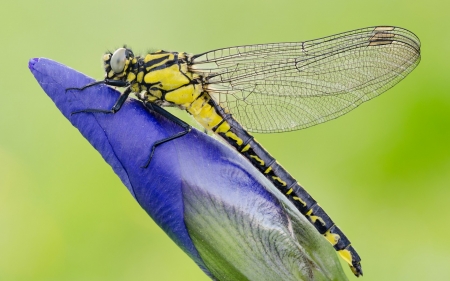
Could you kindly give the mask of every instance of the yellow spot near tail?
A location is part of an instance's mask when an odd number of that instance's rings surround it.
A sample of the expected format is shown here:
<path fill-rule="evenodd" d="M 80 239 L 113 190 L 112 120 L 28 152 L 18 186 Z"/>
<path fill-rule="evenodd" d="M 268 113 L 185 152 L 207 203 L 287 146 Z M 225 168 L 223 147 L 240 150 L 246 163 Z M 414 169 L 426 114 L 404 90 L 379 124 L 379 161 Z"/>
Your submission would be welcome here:
<path fill-rule="evenodd" d="M 269 167 L 263 172 L 266 174 L 268 174 L 272 169 L 273 168 Z"/>
<path fill-rule="evenodd" d="M 349 251 L 345 249 L 343 250 L 339 250 L 338 252 L 341 257 L 348 263 L 351 265 L 352 263 L 352 256 L 350 252 L 351 251 Z"/>
<path fill-rule="evenodd" d="M 325 237 L 333 246 L 337 244 L 340 239 L 340 236 L 337 234 L 332 233 L 328 230 L 325 234 L 323 234 Z"/>
<path fill-rule="evenodd" d="M 288 195 L 289 195 L 293 192 L 293 188 L 291 188 L 285 193 Z"/>

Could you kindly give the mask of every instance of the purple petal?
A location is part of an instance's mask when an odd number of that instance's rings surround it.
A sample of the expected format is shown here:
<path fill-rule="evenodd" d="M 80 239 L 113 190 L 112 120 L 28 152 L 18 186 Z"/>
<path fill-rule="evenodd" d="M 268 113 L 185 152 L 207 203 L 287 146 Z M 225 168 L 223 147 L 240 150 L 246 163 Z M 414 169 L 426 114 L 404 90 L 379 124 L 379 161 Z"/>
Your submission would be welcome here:
<path fill-rule="evenodd" d="M 80 73 L 48 59 L 31 59 L 28 66 L 42 87 L 64 115 L 102 155 L 143 208 L 168 235 L 212 278 L 230 280 L 346 280 L 332 247 L 274 186 L 244 158 L 231 148 L 194 129 L 186 135 L 159 146 L 148 168 L 141 168 L 148 159 L 153 143 L 181 131 L 180 127 L 169 120 L 150 111 L 140 101 L 128 100 L 117 114 L 89 113 L 71 114 L 72 112 L 89 108 L 110 109 L 120 93 L 105 85 L 93 86 L 82 91 L 72 90 L 65 92 L 66 88 L 83 86 L 94 81 Z"/>

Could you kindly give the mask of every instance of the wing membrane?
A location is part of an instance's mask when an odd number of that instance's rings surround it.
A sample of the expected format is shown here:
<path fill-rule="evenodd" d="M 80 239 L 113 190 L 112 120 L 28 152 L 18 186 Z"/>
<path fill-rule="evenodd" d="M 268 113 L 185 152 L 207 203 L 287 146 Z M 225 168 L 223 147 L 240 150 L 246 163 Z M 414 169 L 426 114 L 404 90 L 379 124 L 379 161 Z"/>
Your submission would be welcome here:
<path fill-rule="evenodd" d="M 360 104 L 375 97 L 395 85 L 416 67 L 420 60 L 420 41 L 414 34 L 407 30 L 397 27 L 380 26 L 359 29 L 309 41 L 290 43 L 280 43 L 253 45 L 224 48 L 193 56 L 191 60 L 192 71 L 197 72 L 206 77 L 207 89 L 220 105 L 232 114 L 249 131 L 263 133 L 279 132 L 303 129 L 338 117 L 355 108 Z"/>

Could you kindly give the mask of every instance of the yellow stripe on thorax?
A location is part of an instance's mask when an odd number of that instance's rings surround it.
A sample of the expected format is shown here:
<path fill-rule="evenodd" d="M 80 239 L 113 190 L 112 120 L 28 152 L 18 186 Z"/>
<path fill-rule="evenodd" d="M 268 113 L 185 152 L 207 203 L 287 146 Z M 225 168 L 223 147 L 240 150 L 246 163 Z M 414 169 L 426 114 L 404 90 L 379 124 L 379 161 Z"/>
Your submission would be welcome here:
<path fill-rule="evenodd" d="M 167 101 L 185 108 L 191 105 L 201 93 L 201 85 L 191 83 L 192 74 L 187 72 L 187 66 L 184 64 L 181 65 L 175 64 L 171 66 L 151 71 L 145 74 L 143 78 L 138 74 L 137 79 L 142 81 L 146 84 L 152 85 L 148 90 L 151 96 L 162 98 L 162 92 L 167 92 L 163 99 Z M 166 56 L 169 54 L 157 54 L 155 55 L 147 55 L 145 59 L 153 59 L 160 57 Z M 157 65 L 163 64 L 173 58 L 173 54 L 171 57 L 163 61 Z"/>
<path fill-rule="evenodd" d="M 144 77 L 144 82 L 148 84 L 161 84 L 162 88 L 166 90 L 171 90 L 177 88 L 182 85 L 186 84 L 190 82 L 188 78 L 179 71 L 179 67 L 176 64 L 169 67 L 164 68 L 148 72 Z"/>
<path fill-rule="evenodd" d="M 174 54 L 170 53 L 159 53 L 157 54 L 147 54 L 144 59 L 144 63 L 146 63 L 153 60 L 158 59 L 165 57 L 169 57 L 167 59 L 152 65 L 146 68 L 147 71 L 149 71 L 152 69 L 162 65 L 166 63 L 166 62 L 174 59 Z"/>

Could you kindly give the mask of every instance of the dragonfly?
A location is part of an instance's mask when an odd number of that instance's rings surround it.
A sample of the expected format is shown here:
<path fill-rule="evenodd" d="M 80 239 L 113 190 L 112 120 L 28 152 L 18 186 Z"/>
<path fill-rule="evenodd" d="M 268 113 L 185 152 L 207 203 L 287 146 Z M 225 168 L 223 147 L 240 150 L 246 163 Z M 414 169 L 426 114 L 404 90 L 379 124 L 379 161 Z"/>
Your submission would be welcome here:
<path fill-rule="evenodd" d="M 334 119 L 348 112 L 392 87 L 408 75 L 420 62 L 420 41 L 415 34 L 401 27 L 389 26 L 377 26 L 358 29 L 308 41 L 247 45 L 223 48 L 194 55 L 183 52 L 155 51 L 136 57 L 131 49 L 125 46 L 103 56 L 105 79 L 77 88 L 69 88 L 65 90 L 80 90 L 99 84 L 125 88 L 116 102 L 110 109 L 82 109 L 73 113 L 117 113 L 128 97 L 132 93 L 150 109 L 172 120 L 181 126 L 183 131 L 154 143 L 144 168 L 148 166 L 157 146 L 187 134 L 192 129 L 189 125 L 166 111 L 162 107 L 177 107 L 186 111 L 207 130 L 217 134 L 246 158 L 277 187 L 333 246 L 338 253 L 348 264 L 356 276 L 362 276 L 361 259 L 349 240 L 329 216 L 312 197 L 255 139 L 250 133 L 276 133 L 302 129 Z"/>

